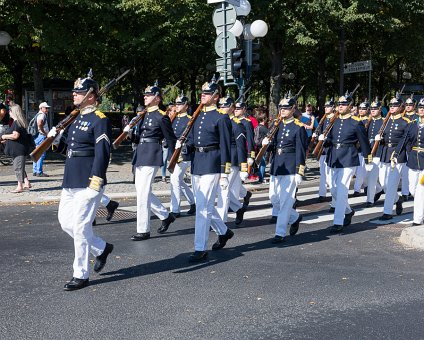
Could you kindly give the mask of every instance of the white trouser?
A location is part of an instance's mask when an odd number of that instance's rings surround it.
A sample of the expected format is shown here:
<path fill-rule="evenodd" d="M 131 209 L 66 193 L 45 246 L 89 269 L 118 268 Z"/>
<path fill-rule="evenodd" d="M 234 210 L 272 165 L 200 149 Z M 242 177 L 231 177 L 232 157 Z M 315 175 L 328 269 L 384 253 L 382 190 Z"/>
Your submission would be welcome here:
<path fill-rule="evenodd" d="M 424 170 L 415 170 L 409 169 L 409 190 L 414 197 L 414 205 L 413 222 L 420 224 L 424 223 L 424 185 L 419 183 L 420 179 L 424 176 Z"/>
<path fill-rule="evenodd" d="M 224 235 L 227 231 L 227 227 L 219 215 L 214 204 L 219 184 L 220 174 L 207 174 L 205 175 L 192 175 L 192 183 L 196 206 L 195 234 L 194 245 L 196 251 L 206 251 L 210 225 L 218 235 Z"/>
<path fill-rule="evenodd" d="M 379 178 L 380 182 L 382 185 L 385 192 L 385 197 L 383 213 L 391 215 L 393 212 L 393 205 L 398 201 L 399 197 L 397 192 L 401 174 L 402 169 L 405 163 L 396 164 L 396 165 L 393 169 L 390 163 L 380 163 Z"/>
<path fill-rule="evenodd" d="M 156 196 L 152 192 L 152 184 L 156 173 L 159 168 L 158 166 L 140 166 L 136 167 L 135 184 L 137 195 L 137 233 L 145 233 L 150 232 L 150 214 L 151 210 L 160 220 L 166 219 L 169 215 L 167 210 Z"/>
<path fill-rule="evenodd" d="M 295 201 L 296 186 L 295 181 L 295 175 L 285 175 L 283 176 L 271 176 L 270 181 L 270 189 L 269 194 L 271 200 L 274 200 L 275 206 L 273 203 L 273 211 L 278 205 L 279 211 L 273 216 L 277 216 L 276 230 L 275 234 L 284 237 L 286 234 L 288 225 L 294 223 L 298 219 L 299 215 L 295 209 L 293 209 L 293 205 Z"/>
<path fill-rule="evenodd" d="M 319 160 L 320 180 L 319 187 L 319 196 L 325 197 L 327 193 L 327 188 L 328 180 L 327 176 L 328 172 L 329 172 L 328 167 L 325 161 L 326 157 L 326 155 L 321 155 L 320 159 Z"/>
<path fill-rule="evenodd" d="M 359 161 L 360 165 L 356 168 L 356 177 L 354 185 L 354 191 L 356 192 L 360 192 L 362 188 L 366 186 L 366 177 L 367 173 L 365 169 L 365 161 L 363 156 L 361 152 L 357 155 L 359 156 Z"/>
<path fill-rule="evenodd" d="M 62 229 L 74 239 L 74 247 L 75 255 L 73 265 L 73 277 L 81 279 L 85 279 L 89 278 L 89 252 L 94 256 L 100 256 L 105 248 L 106 244 L 104 240 L 94 234 L 92 229 L 92 225 L 99 205 L 103 190 L 99 193 L 91 189 L 86 188 L 70 189 L 63 188 L 58 211 L 58 218 Z"/>
<path fill-rule="evenodd" d="M 367 178 L 368 178 L 367 182 L 367 202 L 374 203 L 375 194 L 381 192 L 383 189 L 379 182 L 378 177 L 379 179 L 379 170 L 380 158 L 378 157 L 374 157 L 371 162 L 372 167 L 371 171 L 368 171 Z"/>
<path fill-rule="evenodd" d="M 240 200 L 241 199 L 245 199 L 244 198 L 247 194 L 247 189 L 243 186 L 245 185 L 241 184 L 239 195 Z"/>
<path fill-rule="evenodd" d="M 183 193 L 187 200 L 190 205 L 194 203 L 194 196 L 192 191 L 188 185 L 184 181 L 184 176 L 188 167 L 189 167 L 191 162 L 187 161 L 183 161 L 176 164 L 175 168 L 173 172 L 170 177 L 171 187 L 171 198 L 170 211 L 174 213 L 180 213 L 181 193 Z"/>
<path fill-rule="evenodd" d="M 331 193 L 335 200 L 334 225 L 343 225 L 345 214 L 349 214 L 352 210 L 349 205 L 348 200 L 348 196 L 349 186 L 354 173 L 356 167 L 348 167 L 346 168 L 332 168 L 331 170 L 332 184 Z"/>
<path fill-rule="evenodd" d="M 101 197 L 101 201 L 100 202 L 102 206 L 106 207 L 109 203 L 111 199 L 107 196 L 104 193 Z"/>
<path fill-rule="evenodd" d="M 401 172 L 401 194 L 404 195 L 409 195 L 410 190 L 409 189 L 409 169 L 405 164 L 402 169 Z"/>
<path fill-rule="evenodd" d="M 218 197 L 216 209 L 223 222 L 227 222 L 228 214 L 228 207 L 230 207 L 233 212 L 237 212 L 243 206 L 238 199 L 240 190 L 241 183 L 241 179 L 239 175 L 239 167 L 235 166 L 231 166 L 231 171 L 228 177 L 229 184 L 226 190 L 222 190 L 218 184 L 217 193 Z"/>

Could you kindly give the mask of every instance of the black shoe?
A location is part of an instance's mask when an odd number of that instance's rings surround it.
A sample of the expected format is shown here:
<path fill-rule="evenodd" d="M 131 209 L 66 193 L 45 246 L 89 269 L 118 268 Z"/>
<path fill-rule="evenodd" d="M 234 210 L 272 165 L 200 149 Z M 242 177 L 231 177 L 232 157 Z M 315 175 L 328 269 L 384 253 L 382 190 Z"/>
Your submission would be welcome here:
<path fill-rule="evenodd" d="M 137 233 L 131 237 L 131 240 L 134 241 L 139 241 L 146 240 L 150 238 L 150 232 L 146 232 L 148 233 Z"/>
<path fill-rule="evenodd" d="M 106 263 L 108 255 L 112 252 L 114 247 L 113 244 L 106 243 L 105 249 L 104 250 L 102 254 L 96 257 L 96 261 L 94 265 L 94 271 L 96 272 L 100 272 L 104 267 Z"/>
<path fill-rule="evenodd" d="M 88 286 L 89 284 L 89 279 L 83 279 L 75 278 L 73 277 L 66 285 L 65 283 L 64 290 L 67 291 L 72 291 L 84 288 Z"/>
<path fill-rule="evenodd" d="M 248 191 L 247 192 L 247 193 L 243 200 L 243 208 L 246 209 L 247 209 L 248 205 L 249 205 L 251 196 L 252 196 L 252 192 Z"/>
<path fill-rule="evenodd" d="M 396 203 L 396 208 L 395 210 L 397 215 L 403 214 L 401 213 L 403 212 L 402 199 L 399 199 Z"/>
<path fill-rule="evenodd" d="M 383 214 L 379 219 L 379 220 L 384 221 L 393 219 L 393 216 L 389 214 Z"/>
<path fill-rule="evenodd" d="M 367 195 L 368 187 L 367 186 L 363 188 L 364 194 Z"/>
<path fill-rule="evenodd" d="M 353 191 L 355 192 L 352 194 L 352 197 L 360 197 L 361 195 L 361 193 L 357 191 Z"/>
<path fill-rule="evenodd" d="M 302 215 L 299 215 L 298 219 L 291 225 L 290 230 L 289 232 L 290 236 L 294 236 L 298 232 L 300 223 L 302 221 L 303 217 Z"/>
<path fill-rule="evenodd" d="M 350 225 L 351 223 L 352 217 L 353 217 L 355 213 L 356 212 L 352 209 L 351 213 L 347 214 L 345 214 L 343 225 L 345 227 Z"/>
<path fill-rule="evenodd" d="M 277 235 L 275 235 L 273 239 L 271 241 L 272 244 L 277 244 L 281 243 L 285 241 L 285 237 Z"/>
<path fill-rule="evenodd" d="M 404 202 L 408 201 L 409 197 L 409 195 L 402 195 L 403 200 Z"/>
<path fill-rule="evenodd" d="M 331 213 L 334 213 L 335 211 L 335 207 L 330 207 L 329 211 L 327 212 Z"/>
<path fill-rule="evenodd" d="M 177 212 L 179 213 L 175 213 L 175 211 L 173 214 L 175 218 L 177 218 L 181 217 L 181 213 Z"/>
<path fill-rule="evenodd" d="M 330 232 L 335 233 L 341 232 L 343 230 L 344 226 L 342 225 L 336 225 L 336 224 L 332 226 L 330 230 Z"/>
<path fill-rule="evenodd" d="M 50 176 L 44 173 L 40 173 L 35 176 L 39 177 L 50 177 Z"/>
<path fill-rule="evenodd" d="M 119 204 L 118 202 L 112 200 L 107 204 L 106 208 L 108 212 L 106 219 L 108 221 L 110 221 L 112 218 L 114 214 L 116 209 L 118 208 Z"/>
<path fill-rule="evenodd" d="M 318 199 L 318 203 L 322 203 L 326 201 L 326 197 L 324 196 L 319 196 Z"/>
<path fill-rule="evenodd" d="M 188 215 L 192 215 L 196 213 L 196 204 L 192 204 L 191 203 L 190 208 L 187 212 Z"/>
<path fill-rule="evenodd" d="M 413 221 L 412 226 L 419 226 L 422 224 L 414 222 Z"/>
<path fill-rule="evenodd" d="M 242 207 L 236 212 L 236 216 L 235 223 L 237 226 L 241 224 L 243 221 L 245 211 L 246 211 L 244 207 Z"/>
<path fill-rule="evenodd" d="M 217 250 L 222 248 L 226 245 L 227 241 L 233 237 L 234 236 L 234 232 L 230 229 L 228 228 L 226 233 L 224 235 L 220 235 L 218 236 L 218 240 L 213 244 L 212 249 L 213 250 Z"/>
<path fill-rule="evenodd" d="M 189 262 L 193 263 L 195 262 L 199 262 L 207 260 L 208 256 L 208 253 L 205 251 L 195 251 L 194 253 L 190 255 L 189 260 Z"/>
<path fill-rule="evenodd" d="M 92 226 L 96 226 L 97 224 L 96 219 L 94 219 L 92 225 Z"/>
<path fill-rule="evenodd" d="M 37 176 L 37 173 L 33 173 L 33 176 Z"/>
<path fill-rule="evenodd" d="M 157 232 L 160 233 L 165 233 L 168 229 L 171 223 L 175 221 L 176 218 L 172 212 L 170 212 L 168 217 L 164 220 L 163 219 L 161 227 L 158 228 Z"/>
<path fill-rule="evenodd" d="M 383 193 L 383 190 L 379 191 L 381 192 L 375 194 L 374 199 L 374 204 L 377 203 L 377 202 L 380 198 Z"/>
<path fill-rule="evenodd" d="M 368 202 L 366 202 L 366 207 L 368 208 L 374 206 L 374 203 Z"/>
<path fill-rule="evenodd" d="M 270 220 L 269 221 L 270 224 L 273 224 L 277 222 L 277 216 L 272 216 Z"/>

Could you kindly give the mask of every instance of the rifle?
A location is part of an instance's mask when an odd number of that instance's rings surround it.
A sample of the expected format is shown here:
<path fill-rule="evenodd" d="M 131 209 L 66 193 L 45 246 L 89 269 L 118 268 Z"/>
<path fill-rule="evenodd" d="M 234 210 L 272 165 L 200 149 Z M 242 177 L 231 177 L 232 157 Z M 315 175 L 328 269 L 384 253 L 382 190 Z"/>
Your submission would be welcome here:
<path fill-rule="evenodd" d="M 383 121 L 382 125 L 378 133 L 380 136 L 381 137 L 382 137 L 388 122 L 391 116 L 391 114 L 390 109 L 389 111 L 387 114 L 387 115 Z M 372 157 L 374 157 L 378 149 L 380 142 L 380 140 L 375 140 L 374 143 L 371 153 Z M 405 84 L 404 84 L 399 95 L 401 95 L 405 87 Z M 399 109 L 401 107 L 400 105 Z"/>
<path fill-rule="evenodd" d="M 147 112 L 147 108 L 146 107 L 143 111 L 131 120 L 130 124 L 126 125 L 131 129 L 137 125 L 144 117 Z M 113 148 L 116 149 L 118 148 L 128 135 L 128 131 L 123 131 L 115 140 L 112 144 Z M 178 82 L 166 89 L 163 93 L 163 95 L 165 95 L 173 88 L 178 85 L 181 81 L 180 79 Z"/>
<path fill-rule="evenodd" d="M 33 161 L 37 162 L 44 152 L 48 150 L 53 143 L 57 135 L 54 137 L 48 137 L 35 149 L 31 152 L 30 156 Z M 76 108 L 70 114 L 57 124 L 55 128 L 58 133 L 70 126 L 80 113 L 80 109 Z M 130 70 L 128 69 L 119 76 L 115 78 L 110 81 L 103 87 L 99 90 L 98 97 L 100 97 L 110 90 L 118 81 L 128 74 Z M 85 103 L 88 97 L 95 89 L 91 88 L 89 90 L 82 100 L 80 105 Z"/>
<path fill-rule="evenodd" d="M 279 129 L 279 125 L 281 122 L 283 118 L 281 114 L 279 114 L 273 123 L 273 126 L 269 131 L 266 137 L 270 142 L 272 142 L 271 141 L 278 130 Z M 261 162 L 268 147 L 268 145 L 262 145 L 255 159 L 255 163 L 258 167 L 259 166 Z M 304 84 L 299 91 L 295 96 L 295 100 L 298 98 L 304 87 Z M 291 110 L 290 115 L 295 111 L 295 106 L 294 104 Z"/>
<path fill-rule="evenodd" d="M 370 117 L 368 119 L 367 123 L 365 125 L 365 129 L 369 129 L 368 128 L 372 120 L 372 117 L 370 113 Z M 386 93 L 381 102 L 382 103 L 381 107 L 380 105 L 379 114 L 381 114 L 382 106 L 387 95 L 387 93 Z"/>
<path fill-rule="evenodd" d="M 323 133 L 325 139 L 327 137 L 340 114 L 338 110 L 330 120 L 330 121 Z M 324 140 L 319 140 L 313 151 L 313 155 L 319 160 L 321 156 L 324 149 Z M 353 97 L 351 102 L 348 106 L 345 112 L 349 112 L 353 104 Z M 359 86 L 359 84 L 357 84 L 357 85 L 353 91 L 351 92 L 349 96 L 352 97 L 354 93 L 355 93 Z"/>
<path fill-rule="evenodd" d="M 323 117 L 321 118 L 317 127 L 315 131 L 320 131 L 327 117 L 327 114 L 324 113 Z M 316 136 L 316 135 L 312 137 L 310 143 L 308 147 L 308 151 L 307 153 L 309 154 L 311 149 L 314 144 L 317 137 Z"/>

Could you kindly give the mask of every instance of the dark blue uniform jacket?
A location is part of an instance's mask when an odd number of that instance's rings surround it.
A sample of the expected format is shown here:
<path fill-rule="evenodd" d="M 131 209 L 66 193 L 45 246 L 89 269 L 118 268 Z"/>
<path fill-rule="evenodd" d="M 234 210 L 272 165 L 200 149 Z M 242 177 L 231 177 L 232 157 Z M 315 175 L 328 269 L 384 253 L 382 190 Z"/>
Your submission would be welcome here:
<path fill-rule="evenodd" d="M 176 116 L 176 117 L 172 123 L 172 127 L 175 135 L 177 139 L 179 139 L 183 133 L 189 122 L 191 118 L 191 116 L 186 113 L 181 113 Z M 191 157 L 186 146 L 184 145 L 182 146 L 181 155 L 183 161 L 190 161 Z"/>
<path fill-rule="evenodd" d="M 401 114 L 396 114 L 398 115 L 391 116 L 387 124 L 380 143 L 382 146 L 381 156 L 380 161 L 383 163 L 390 163 L 392 156 L 398 145 L 402 141 L 406 134 L 408 130 L 410 121 L 407 118 L 401 117 Z M 398 162 L 401 163 L 406 163 L 406 153 L 404 148 L 397 156 Z"/>
<path fill-rule="evenodd" d="M 403 140 L 398 146 L 395 153 L 396 157 L 401 154 L 405 149 L 408 154 L 408 158 L 407 163 L 408 168 L 415 170 L 424 170 L 424 124 L 419 124 L 416 120 L 409 125 L 408 131 Z"/>
<path fill-rule="evenodd" d="M 367 129 L 367 134 L 371 149 L 372 149 L 375 143 L 375 137 L 379 132 L 383 123 L 383 119 L 381 116 L 375 119 L 373 117 Z M 381 156 L 382 148 L 381 141 L 374 157 L 376 157 L 380 158 Z"/>

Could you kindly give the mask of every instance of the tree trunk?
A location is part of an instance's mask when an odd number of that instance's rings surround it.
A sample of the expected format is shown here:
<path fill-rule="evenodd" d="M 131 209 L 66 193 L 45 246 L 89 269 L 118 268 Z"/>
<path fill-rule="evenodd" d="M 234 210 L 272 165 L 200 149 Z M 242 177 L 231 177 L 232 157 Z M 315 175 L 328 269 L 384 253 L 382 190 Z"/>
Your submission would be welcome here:
<path fill-rule="evenodd" d="M 318 70 L 317 85 L 318 89 L 317 94 L 318 95 L 317 100 L 317 107 L 320 109 L 319 114 L 324 113 L 324 107 L 326 94 L 325 63 L 325 56 L 326 58 L 325 51 L 326 49 L 323 47 L 319 47 L 318 52 Z"/>
<path fill-rule="evenodd" d="M 24 65 L 19 59 L 14 66 L 13 69 L 13 83 L 14 89 L 15 103 L 21 106 L 22 107 L 23 86 L 23 73 Z"/>
<path fill-rule="evenodd" d="M 270 46 L 271 52 L 272 69 L 270 79 L 270 85 L 269 108 L 269 117 L 272 118 L 276 117 L 278 113 L 278 104 L 280 100 L 281 83 L 282 65 L 282 47 L 281 43 L 277 42 Z"/>

